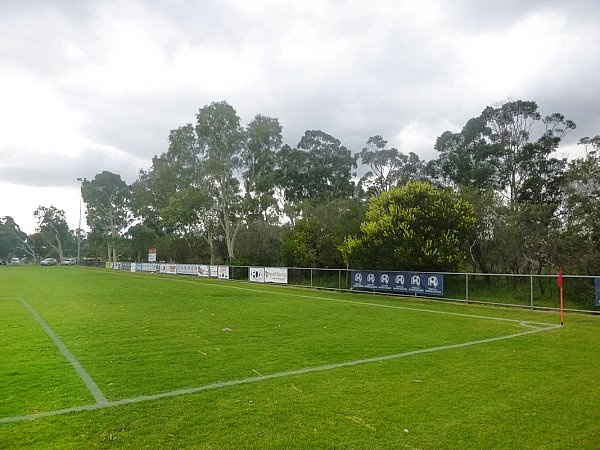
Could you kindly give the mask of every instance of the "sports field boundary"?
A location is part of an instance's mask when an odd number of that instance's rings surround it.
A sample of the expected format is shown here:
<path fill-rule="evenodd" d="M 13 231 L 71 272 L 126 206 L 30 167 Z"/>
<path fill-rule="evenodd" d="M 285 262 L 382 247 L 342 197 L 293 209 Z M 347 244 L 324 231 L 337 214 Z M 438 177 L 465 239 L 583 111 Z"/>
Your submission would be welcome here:
<path fill-rule="evenodd" d="M 31 314 L 54 343 L 59 350 L 73 367 L 88 389 L 95 399 L 98 405 L 105 405 L 108 401 L 96 383 L 71 352 L 67 348 L 62 341 L 34 308 L 24 299 L 20 299 L 21 303 Z"/>
<path fill-rule="evenodd" d="M 18 301 L 28 310 L 70 363 L 95 398 L 96 403 L 76 406 L 26 415 L 0 417 L 0 423 L 13 423 L 73 413 L 98 410 L 151 401 L 248 384 L 289 377 L 321 372 L 349 367 L 393 360 L 406 357 L 464 348 L 507 340 L 561 328 L 561 325 L 490 316 L 443 311 L 408 306 L 394 305 L 342 299 L 288 292 L 279 292 L 283 296 L 336 302 L 355 305 L 361 307 L 390 308 L 432 314 L 439 314 L 485 320 L 493 320 L 513 323 L 527 329 L 516 333 L 488 338 L 385 355 L 289 370 L 269 374 L 218 382 L 200 386 L 115 400 L 108 400 L 95 382 L 42 317 L 25 299 L 12 298 Z M 273 294 L 272 290 L 259 289 L 224 283 L 199 283 L 184 279 L 176 281 L 192 283 L 197 286 L 212 285 L 232 289 Z"/>
<path fill-rule="evenodd" d="M 169 398 L 225 388 L 240 385 L 254 383 L 283 378 L 344 368 L 354 366 L 386 361 L 418 355 L 463 348 L 511 339 L 542 332 L 550 331 L 562 327 L 558 325 L 551 325 L 547 327 L 537 327 L 531 328 L 530 322 L 519 322 L 519 324 L 530 329 L 519 333 L 472 341 L 428 348 L 370 358 L 354 360 L 343 362 L 303 368 L 294 370 L 278 372 L 270 374 L 214 383 L 202 386 L 128 398 L 100 403 L 77 406 L 27 415 L 0 418 L 0 423 L 12 423 L 33 420 L 66 414 L 97 410 Z"/>

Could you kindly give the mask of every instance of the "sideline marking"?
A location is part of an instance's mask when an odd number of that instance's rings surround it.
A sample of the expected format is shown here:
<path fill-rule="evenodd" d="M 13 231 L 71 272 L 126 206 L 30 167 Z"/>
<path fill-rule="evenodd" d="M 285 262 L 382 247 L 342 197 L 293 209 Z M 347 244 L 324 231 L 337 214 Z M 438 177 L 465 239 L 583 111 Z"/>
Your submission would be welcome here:
<path fill-rule="evenodd" d="M 412 307 L 367 302 L 316 296 L 287 292 L 277 292 L 266 290 L 237 286 L 230 286 L 226 283 L 214 283 L 209 281 L 203 280 L 199 282 L 186 279 L 171 279 L 167 277 L 161 277 L 162 280 L 166 279 L 172 281 L 194 284 L 198 286 L 207 285 L 252 292 L 280 295 L 291 297 L 304 298 L 351 304 L 362 306 L 366 306 L 405 310 L 462 317 L 471 318 L 492 320 L 516 323 L 520 325 L 527 323 L 532 327 L 536 325 L 544 327 L 554 327 L 554 324 L 545 323 L 541 322 L 525 321 L 518 319 L 503 318 L 499 317 L 443 311 Z"/>
<path fill-rule="evenodd" d="M 506 340 L 536 333 L 554 330 L 562 327 L 558 325 L 551 325 L 546 328 L 536 328 L 514 334 L 456 344 L 435 347 L 382 356 L 311 367 L 246 378 L 215 383 L 197 387 L 129 398 L 113 401 L 72 407 L 28 415 L 0 418 L 0 423 L 10 423 L 26 421 L 72 413 L 97 410 L 150 401 L 207 391 L 240 385 L 293 376 L 306 374 L 359 365 L 386 361 L 411 356 L 468 347 L 476 345 Z"/>
<path fill-rule="evenodd" d="M 29 311 L 62 353 L 72 365 L 91 393 L 94 397 L 98 405 L 102 406 L 108 404 L 108 401 L 95 382 L 74 356 L 63 343 L 59 337 L 53 331 L 50 327 L 33 307 L 24 299 L 20 299 L 21 302 Z"/>

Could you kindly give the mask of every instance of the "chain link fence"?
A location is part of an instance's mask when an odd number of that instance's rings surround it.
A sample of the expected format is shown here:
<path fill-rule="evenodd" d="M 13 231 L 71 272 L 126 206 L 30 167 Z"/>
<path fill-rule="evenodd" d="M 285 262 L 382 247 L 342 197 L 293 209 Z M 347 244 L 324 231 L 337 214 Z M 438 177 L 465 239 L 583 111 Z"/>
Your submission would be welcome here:
<path fill-rule="evenodd" d="M 440 297 L 431 297 L 440 300 L 449 300 L 540 309 L 559 309 L 560 294 L 556 275 L 524 275 L 502 274 L 460 273 L 435 273 L 444 277 L 444 294 Z M 288 285 L 342 291 L 351 290 L 351 270 L 341 269 L 297 268 L 288 268 Z M 599 277 L 563 275 L 564 310 L 600 313 L 600 307 L 596 306 L 596 293 L 595 280 Z M 230 277 L 235 280 L 249 280 L 249 266 L 231 266 Z M 373 290 L 373 293 L 382 294 Z"/>

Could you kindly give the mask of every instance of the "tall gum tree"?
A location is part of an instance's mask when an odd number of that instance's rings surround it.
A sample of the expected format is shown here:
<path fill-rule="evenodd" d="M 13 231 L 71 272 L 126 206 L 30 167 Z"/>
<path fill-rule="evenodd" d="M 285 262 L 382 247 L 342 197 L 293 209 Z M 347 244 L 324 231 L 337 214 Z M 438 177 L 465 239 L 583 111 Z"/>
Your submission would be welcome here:
<path fill-rule="evenodd" d="M 57 256 L 59 261 L 62 262 L 64 258 L 63 253 L 63 248 L 69 239 L 74 238 L 69 231 L 68 225 L 65 218 L 65 212 L 53 206 L 47 207 L 39 206 L 33 214 L 37 221 L 38 229 L 43 241 L 53 249 Z"/>
<path fill-rule="evenodd" d="M 218 213 L 218 219 L 223 231 L 229 259 L 235 259 L 235 240 L 242 224 L 240 188 L 239 181 L 236 176 L 242 165 L 241 157 L 245 142 L 245 134 L 240 124 L 240 120 L 234 108 L 224 101 L 212 103 L 200 109 L 197 115 L 196 132 L 200 154 L 205 158 L 204 165 L 204 172 L 207 180 L 214 186 L 214 190 L 217 194 L 215 202 Z"/>
<path fill-rule="evenodd" d="M 82 196 L 86 205 L 87 215 L 87 222 L 93 232 L 103 236 L 106 241 L 108 261 L 118 261 L 118 255 L 117 250 L 119 239 L 130 223 L 131 216 L 129 207 L 131 196 L 131 189 L 119 175 L 106 171 L 95 176 L 93 180 L 85 180 L 82 185 Z"/>

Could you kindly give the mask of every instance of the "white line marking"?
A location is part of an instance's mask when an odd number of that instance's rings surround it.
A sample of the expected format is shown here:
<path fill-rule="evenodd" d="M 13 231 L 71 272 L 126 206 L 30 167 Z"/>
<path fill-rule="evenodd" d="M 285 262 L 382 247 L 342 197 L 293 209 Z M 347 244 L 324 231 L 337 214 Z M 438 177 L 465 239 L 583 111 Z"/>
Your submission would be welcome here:
<path fill-rule="evenodd" d="M 54 332 L 34 308 L 24 299 L 20 299 L 22 304 L 26 307 L 33 316 L 42 327 L 48 336 L 53 340 L 55 344 L 61 352 L 67 359 L 69 361 L 94 397 L 98 405 L 106 405 L 108 402 L 106 398 L 92 378 Z"/>
<path fill-rule="evenodd" d="M 321 300 L 365 306 L 404 310 L 454 316 L 501 321 L 516 323 L 520 324 L 527 323 L 534 325 L 539 325 L 543 327 L 553 327 L 553 324 L 539 322 L 523 321 L 519 319 L 514 319 L 480 315 L 433 310 L 424 308 L 420 308 L 367 302 L 342 299 L 337 299 L 329 297 L 315 296 L 286 292 L 277 292 L 266 290 L 250 288 L 238 286 L 227 285 L 227 283 L 218 283 L 208 282 L 203 279 L 201 283 L 183 279 L 173 279 L 173 281 L 191 283 L 201 287 L 204 284 L 213 286 L 224 287 L 231 289 L 279 295 L 302 298 Z M 167 279 L 166 277 L 160 279 Z"/>
<path fill-rule="evenodd" d="M 115 401 L 78 406 L 28 415 L 0 418 L 0 423 L 9 423 L 25 421 L 77 412 L 90 411 L 162 399 L 234 386 L 311 373 L 319 372 L 358 365 L 380 362 L 411 356 L 461 348 L 505 340 L 556 329 L 562 327 L 559 325 L 552 325 L 546 328 L 537 328 L 519 333 L 497 337 L 424 349 L 377 357 L 311 367 L 246 378 L 215 383 L 203 386 L 129 398 Z"/>

